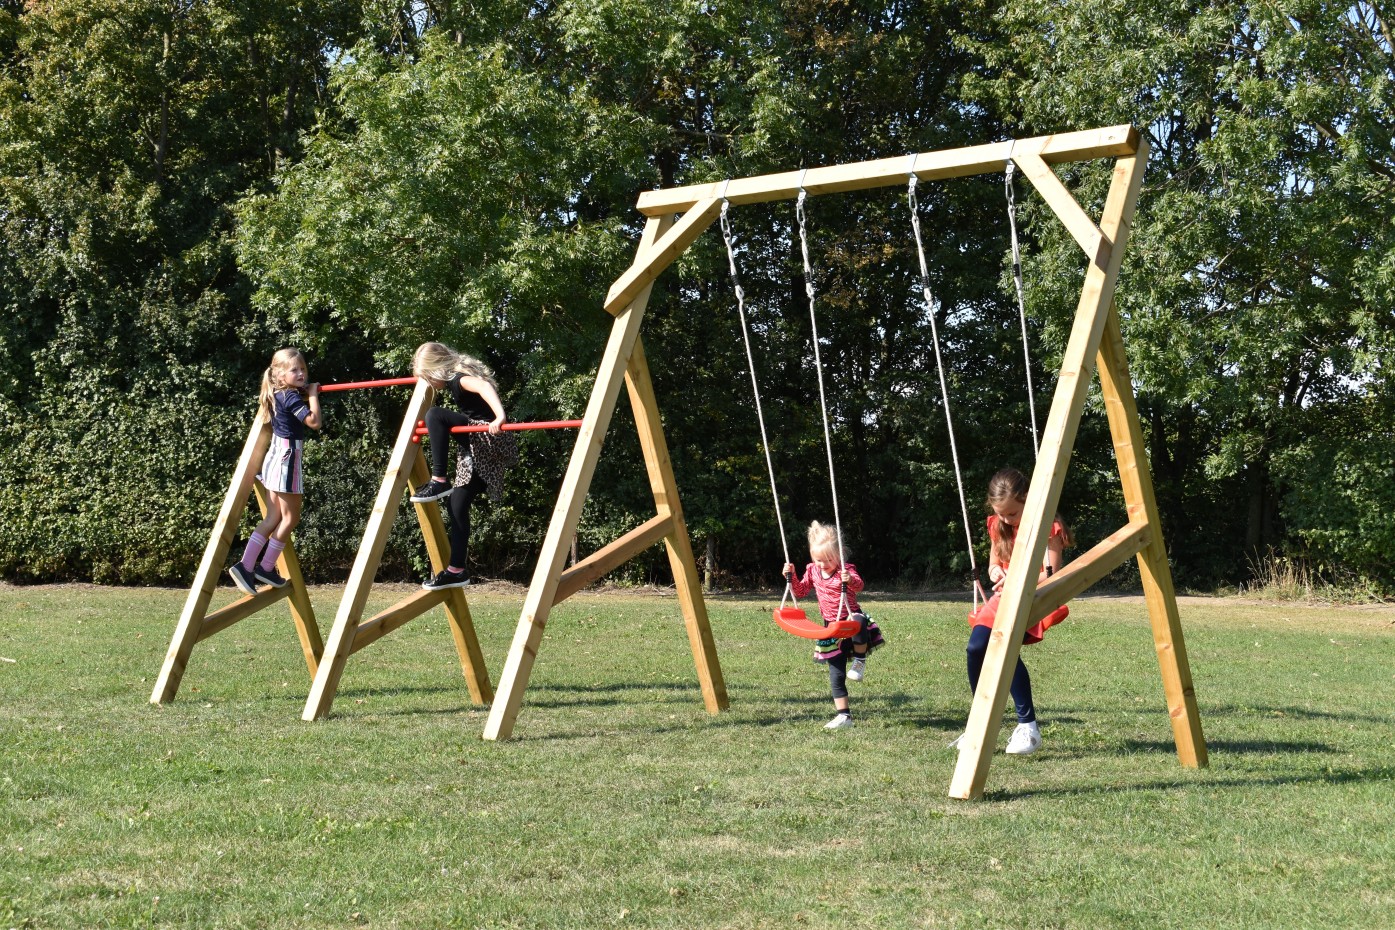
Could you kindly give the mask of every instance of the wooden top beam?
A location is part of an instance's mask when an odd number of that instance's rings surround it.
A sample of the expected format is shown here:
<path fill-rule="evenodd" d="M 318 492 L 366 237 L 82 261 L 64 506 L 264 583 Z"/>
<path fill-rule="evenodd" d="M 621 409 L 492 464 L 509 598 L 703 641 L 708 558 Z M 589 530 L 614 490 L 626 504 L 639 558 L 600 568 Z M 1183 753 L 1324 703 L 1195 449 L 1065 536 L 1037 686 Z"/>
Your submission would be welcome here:
<path fill-rule="evenodd" d="M 1138 151 L 1140 139 L 1134 126 L 1124 125 L 967 147 L 840 165 L 650 191 L 641 194 L 636 207 L 648 217 L 684 212 L 704 200 L 725 198 L 735 205 L 796 198 L 803 174 L 803 188 L 811 195 L 860 190 L 906 183 L 913 163 L 916 176 L 923 181 L 1003 171 L 1017 146 L 1051 164 L 1133 155 Z"/>

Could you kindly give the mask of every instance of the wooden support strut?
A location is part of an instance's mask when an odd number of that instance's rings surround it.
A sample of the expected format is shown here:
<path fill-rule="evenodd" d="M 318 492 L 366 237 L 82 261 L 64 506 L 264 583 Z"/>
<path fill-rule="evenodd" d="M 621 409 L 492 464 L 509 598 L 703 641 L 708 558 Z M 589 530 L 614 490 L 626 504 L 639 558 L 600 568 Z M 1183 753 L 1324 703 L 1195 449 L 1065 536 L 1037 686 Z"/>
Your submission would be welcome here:
<path fill-rule="evenodd" d="M 323 646 L 293 546 L 289 541 L 278 561 L 278 569 L 288 581 L 286 589 L 264 588 L 209 614 L 208 609 L 221 578 L 223 566 L 234 541 L 250 493 L 255 490 L 263 516 L 267 511 L 265 492 L 255 478 L 270 439 L 270 426 L 256 415 L 251 426 L 213 526 L 149 701 L 158 705 L 175 699 L 195 644 L 287 597 L 310 675 L 315 675 Z"/>

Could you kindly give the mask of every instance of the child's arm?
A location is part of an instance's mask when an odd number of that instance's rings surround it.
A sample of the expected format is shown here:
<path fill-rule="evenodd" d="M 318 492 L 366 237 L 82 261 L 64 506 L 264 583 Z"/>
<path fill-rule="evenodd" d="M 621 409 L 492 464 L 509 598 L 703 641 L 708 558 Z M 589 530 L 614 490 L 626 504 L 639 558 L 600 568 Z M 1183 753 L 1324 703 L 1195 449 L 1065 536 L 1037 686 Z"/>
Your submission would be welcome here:
<path fill-rule="evenodd" d="M 797 576 L 792 563 L 787 563 L 785 573 L 793 594 L 796 598 L 807 597 L 813 587 L 811 571 L 812 565 L 807 567 L 803 577 Z"/>
<path fill-rule="evenodd" d="M 1065 545 L 1063 535 L 1059 532 L 1053 532 L 1049 539 L 1045 559 L 1045 567 L 1042 573 L 1042 577 L 1049 577 L 1060 570 L 1064 562 L 1064 553 Z M 1053 530 L 1057 529 L 1053 524 Z"/>
<path fill-rule="evenodd" d="M 313 383 L 306 386 L 307 400 L 309 412 L 302 421 L 305 425 L 318 430 L 322 427 L 323 421 L 320 406 L 320 399 L 319 395 L 320 387 L 319 383 Z"/>
<path fill-rule="evenodd" d="M 460 378 L 460 386 L 481 396 L 495 415 L 495 419 L 489 424 L 488 429 L 489 434 L 498 434 L 507 418 L 500 398 L 494 386 L 488 381 L 482 378 L 467 375 Z"/>

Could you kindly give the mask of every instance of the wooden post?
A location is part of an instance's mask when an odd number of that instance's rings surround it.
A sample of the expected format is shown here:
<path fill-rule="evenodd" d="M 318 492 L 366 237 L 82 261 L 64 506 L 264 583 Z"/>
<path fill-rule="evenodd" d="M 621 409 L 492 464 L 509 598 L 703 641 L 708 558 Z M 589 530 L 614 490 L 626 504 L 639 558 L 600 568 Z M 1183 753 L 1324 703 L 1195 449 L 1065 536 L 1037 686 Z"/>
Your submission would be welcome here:
<path fill-rule="evenodd" d="M 207 610 L 222 575 L 223 565 L 234 541 L 249 493 L 255 488 L 262 513 L 266 514 L 266 500 L 256 476 L 270 439 L 270 426 L 255 416 L 227 489 L 150 699 L 151 704 L 161 704 L 173 700 L 177 693 L 194 646 L 199 642 L 285 597 L 290 597 L 291 611 L 310 672 L 314 674 L 322 647 L 319 632 L 293 547 L 289 542 L 277 564 L 291 585 L 288 592 L 264 590 L 255 595 L 247 596 L 212 614 Z"/>
<path fill-rule="evenodd" d="M 1101 385 L 1130 521 L 1144 522 L 1155 530 L 1137 556 L 1178 757 L 1183 766 L 1202 767 L 1209 762 L 1161 529 L 1161 524 L 1135 400 L 1117 311 L 1112 306 L 1098 357 Z"/>
<path fill-rule="evenodd" d="M 428 473 L 419 444 L 413 442 L 416 425 L 434 400 L 434 392 L 426 381 L 418 382 L 404 417 L 362 540 L 302 716 L 308 722 L 329 714 L 348 657 L 356 650 L 355 639 L 366 602 L 405 489 L 414 474 L 423 482 Z M 472 700 L 479 704 L 489 699 L 490 684 L 462 590 L 450 592 L 424 592 L 410 597 L 362 625 L 373 630 L 372 641 L 444 601 Z M 434 569 L 445 568 L 449 550 L 437 504 L 414 504 Z"/>
<path fill-rule="evenodd" d="M 1002 595 L 949 791 L 951 797 L 966 799 L 982 797 L 1010 684 L 1010 670 L 1015 667 L 1031 610 L 1040 565 L 1045 552 L 1097 354 L 1111 306 L 1146 159 L 1146 143 L 1139 141 L 1138 153 L 1118 158 L 1100 229 L 1100 239 L 1080 234 L 1078 215 L 1071 220 L 1072 231 L 1087 251 L 1093 248 L 1074 323 L 1058 377 L 1057 388 L 1042 440 Z M 1047 199 L 1058 214 L 1066 212 L 1059 204 L 1055 185 L 1041 178 L 1033 183 L 1053 193 Z M 1014 157 L 1038 154 L 1025 144 L 1020 152 L 1014 148 Z"/>
<path fill-rule="evenodd" d="M 672 528 L 665 540 L 677 592 L 696 665 L 705 705 L 709 713 L 715 714 L 729 706 L 689 535 L 684 521 L 677 488 L 642 342 L 637 339 L 627 368 L 626 381 L 653 494 L 660 517 L 670 517 Z"/>

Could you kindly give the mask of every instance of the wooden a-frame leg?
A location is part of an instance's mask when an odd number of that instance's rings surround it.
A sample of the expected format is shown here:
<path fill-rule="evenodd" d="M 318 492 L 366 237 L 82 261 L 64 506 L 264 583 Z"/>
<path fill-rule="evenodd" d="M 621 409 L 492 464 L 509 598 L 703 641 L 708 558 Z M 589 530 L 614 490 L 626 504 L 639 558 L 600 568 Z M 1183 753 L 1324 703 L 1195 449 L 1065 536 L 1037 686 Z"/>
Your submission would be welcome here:
<path fill-rule="evenodd" d="M 288 603 L 311 679 L 317 672 L 319 660 L 323 652 L 323 641 L 316 620 L 297 554 L 292 541 L 288 540 L 278 559 L 278 569 L 290 586 Z M 268 499 L 266 490 L 260 481 L 254 480 L 253 485 L 258 503 L 264 518 L 268 511 Z"/>
<path fill-rule="evenodd" d="M 1114 293 L 1146 159 L 1146 145 L 1141 145 L 1138 154 L 1116 160 L 1113 181 L 1100 226 L 1102 239 L 1088 267 L 1070 338 L 1064 354 L 1053 401 L 1020 522 L 1013 558 L 1002 591 L 1001 600 L 951 782 L 949 797 L 964 799 L 982 798 L 1010 685 L 1011 671 L 1015 667 L 1030 614 L 1040 565 L 1045 552 L 1093 370 Z"/>
<path fill-rule="evenodd" d="M 463 590 L 457 588 L 444 591 L 444 605 L 449 625 L 472 702 L 477 705 L 487 704 L 492 700 L 493 690 L 468 606 L 468 600 Z M 433 502 L 414 506 L 434 573 L 449 567 L 450 544 L 439 506 Z M 413 458 L 410 487 L 419 487 L 432 477 L 421 448 L 417 443 L 417 452 Z"/>
<path fill-rule="evenodd" d="M 1116 308 L 1111 307 L 1099 354 L 1098 370 L 1130 521 L 1145 521 L 1154 529 L 1149 543 L 1137 556 L 1179 762 L 1188 767 L 1205 767 L 1208 757 L 1198 709 L 1150 471 Z"/>
<path fill-rule="evenodd" d="M 510 739 L 555 596 L 572 535 L 575 530 L 635 344 L 653 283 L 642 288 L 630 304 L 617 313 L 567 470 L 506 661 L 483 735 L 486 740 Z M 672 223 L 670 216 L 649 219 L 638 251 L 636 265 L 643 264 L 647 253 Z"/>
<path fill-rule="evenodd" d="M 673 472 L 642 341 L 637 339 L 627 369 L 626 381 L 658 515 L 672 517 L 673 527 L 665 542 L 706 708 L 709 713 L 715 714 L 729 706 L 724 682 L 698 576 L 690 539 L 683 517 L 676 480 Z"/>
<path fill-rule="evenodd" d="M 219 581 L 224 561 L 233 543 L 249 492 L 269 439 L 269 426 L 258 416 L 254 420 L 243 447 L 180 617 L 150 699 L 152 704 L 161 704 L 175 698 L 192 650 L 197 641 L 210 601 Z"/>
<path fill-rule="evenodd" d="M 353 639 L 401 501 L 402 492 L 408 483 L 414 459 L 421 454 L 418 444 L 412 442 L 417 421 L 423 417 L 435 395 L 426 381 L 418 381 L 408 406 L 369 519 L 302 715 L 306 721 L 322 718 L 330 711 L 346 661 L 353 649 Z"/>

